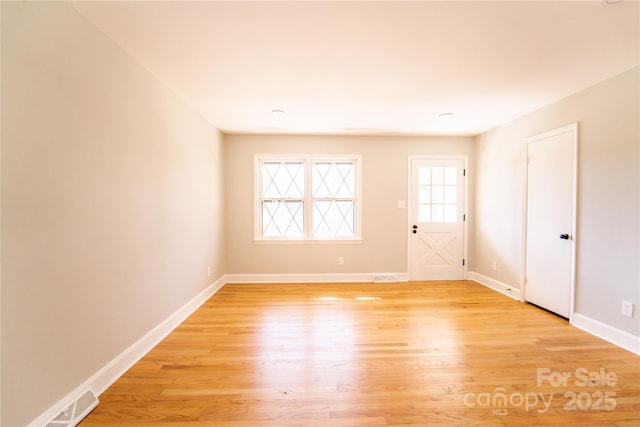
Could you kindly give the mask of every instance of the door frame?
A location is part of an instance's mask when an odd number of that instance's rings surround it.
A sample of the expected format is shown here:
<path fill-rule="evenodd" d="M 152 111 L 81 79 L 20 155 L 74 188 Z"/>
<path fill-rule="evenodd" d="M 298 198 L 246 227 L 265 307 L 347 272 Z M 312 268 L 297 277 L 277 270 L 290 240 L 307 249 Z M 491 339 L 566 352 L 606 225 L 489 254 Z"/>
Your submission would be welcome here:
<path fill-rule="evenodd" d="M 408 155 L 408 164 L 407 211 L 407 274 L 411 282 L 412 247 L 411 234 L 412 208 L 413 204 L 412 193 L 412 164 L 413 160 L 462 160 L 464 169 L 463 178 L 463 210 L 464 214 L 463 225 L 463 257 L 465 262 L 463 271 L 464 275 L 463 279 L 467 280 L 469 263 L 468 254 L 468 222 L 469 224 L 468 203 L 469 193 L 468 189 L 469 167 L 468 156 L 460 155 Z"/>
<path fill-rule="evenodd" d="M 522 291 L 520 297 L 521 302 L 526 302 L 526 278 L 527 268 L 526 264 L 527 256 L 527 239 L 528 221 L 527 217 L 528 201 L 528 168 L 529 144 L 533 143 L 565 133 L 573 132 L 572 143 L 573 158 L 572 161 L 573 170 L 572 177 L 572 203 L 571 246 L 569 312 L 569 322 L 573 324 L 573 318 L 575 310 L 576 266 L 577 230 L 577 206 L 578 178 L 578 122 L 574 123 L 532 136 L 524 139 L 523 172 L 524 181 L 523 194 L 523 218 L 522 241 L 522 263 L 520 285 Z"/>

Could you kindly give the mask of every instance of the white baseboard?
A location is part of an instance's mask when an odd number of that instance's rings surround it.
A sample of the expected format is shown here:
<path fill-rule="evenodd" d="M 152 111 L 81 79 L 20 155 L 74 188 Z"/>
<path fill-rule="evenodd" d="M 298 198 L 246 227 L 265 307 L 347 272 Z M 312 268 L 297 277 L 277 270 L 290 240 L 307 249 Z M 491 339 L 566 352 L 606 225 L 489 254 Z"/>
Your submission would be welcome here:
<path fill-rule="evenodd" d="M 165 320 L 132 345 L 92 377 L 91 382 L 91 388 L 95 391 L 97 395 L 101 394 L 123 374 L 162 340 L 222 287 L 225 283 L 224 276 L 222 276 Z"/>
<path fill-rule="evenodd" d="M 376 277 L 382 278 L 384 282 L 405 282 L 409 280 L 409 274 L 404 272 L 402 273 L 338 273 L 316 274 L 226 274 L 226 283 L 324 283 L 343 283 L 366 282 L 373 282 Z"/>
<path fill-rule="evenodd" d="M 52 406 L 29 424 L 28 427 L 40 427 L 45 425 L 71 404 L 83 393 L 89 388 L 98 396 L 102 393 L 169 334 L 225 284 L 225 276 L 222 276 L 137 341 L 62 399 Z"/>
<path fill-rule="evenodd" d="M 409 281 L 409 273 L 347 273 L 345 274 L 231 274 L 222 276 L 165 320 L 154 328 L 66 396 L 35 419 L 28 426 L 43 426 L 65 409 L 89 388 L 98 396 L 110 386 L 214 294 L 226 283 L 313 283 L 372 282 L 376 276 L 382 277 L 387 281 L 393 277 L 399 282 Z M 576 312 L 571 322 L 574 326 L 634 353 L 640 355 L 640 337 L 628 333 Z M 520 300 L 520 290 L 475 272 L 469 272 L 466 277 L 516 300 Z"/>
<path fill-rule="evenodd" d="M 571 320 L 572 325 L 582 330 L 611 343 L 636 354 L 640 355 L 640 337 L 634 335 L 601 322 L 579 313 L 574 313 Z M 520 291 L 505 284 L 478 273 L 474 272 L 470 272 L 466 275 L 468 280 L 472 280 L 506 295 L 521 301 Z"/>
<path fill-rule="evenodd" d="M 580 329 L 605 340 L 620 347 L 636 354 L 640 356 L 640 337 L 634 335 L 616 328 L 604 323 L 579 313 L 574 313 L 572 320 L 572 325 Z"/>
<path fill-rule="evenodd" d="M 504 283 L 475 272 L 467 272 L 467 279 L 475 281 L 485 286 L 503 294 L 519 301 L 521 301 L 521 294 L 520 289 L 508 285 Z"/>

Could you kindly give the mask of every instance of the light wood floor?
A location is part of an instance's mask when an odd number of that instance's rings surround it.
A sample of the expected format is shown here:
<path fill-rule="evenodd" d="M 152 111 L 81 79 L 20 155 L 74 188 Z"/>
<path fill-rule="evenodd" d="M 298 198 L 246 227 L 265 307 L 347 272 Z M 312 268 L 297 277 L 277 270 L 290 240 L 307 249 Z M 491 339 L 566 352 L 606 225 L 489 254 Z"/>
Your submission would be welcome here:
<path fill-rule="evenodd" d="M 372 284 L 340 284 L 226 285 L 100 397 L 101 403 L 80 425 L 84 427 L 92 426 L 178 423 L 182 426 L 445 426 L 468 425 L 497 426 L 640 426 L 640 357 L 570 326 L 567 321 L 535 307 L 508 298 L 471 281 Z"/>

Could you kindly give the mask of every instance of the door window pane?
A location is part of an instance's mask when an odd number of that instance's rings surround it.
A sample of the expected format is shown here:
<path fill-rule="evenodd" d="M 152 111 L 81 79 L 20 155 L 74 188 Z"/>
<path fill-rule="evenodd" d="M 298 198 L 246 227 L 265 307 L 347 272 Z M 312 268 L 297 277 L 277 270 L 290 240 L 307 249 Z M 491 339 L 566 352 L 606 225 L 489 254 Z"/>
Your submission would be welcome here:
<path fill-rule="evenodd" d="M 457 190 L 456 186 L 446 186 L 448 187 L 444 187 L 444 203 L 449 204 L 453 204 L 454 206 L 457 202 Z"/>
<path fill-rule="evenodd" d="M 433 205 L 432 206 L 432 221 L 430 222 L 444 222 L 444 205 L 439 204 L 435 204 Z"/>
<path fill-rule="evenodd" d="M 418 170 L 418 184 L 421 185 L 430 185 L 431 183 L 431 167 L 427 167 L 421 166 Z"/>
<path fill-rule="evenodd" d="M 430 204 L 431 202 L 431 187 L 429 186 L 420 186 L 418 192 L 419 190 L 418 197 L 418 203 L 421 204 Z"/>
<path fill-rule="evenodd" d="M 444 205 L 444 215 L 443 222 L 449 223 L 453 223 L 457 222 L 457 206 L 455 205 Z"/>
<path fill-rule="evenodd" d="M 423 205 L 425 204 L 420 204 L 418 207 L 418 222 L 424 223 L 429 222 L 431 222 L 431 205 L 429 204 Z"/>
<path fill-rule="evenodd" d="M 444 187 L 442 186 L 434 186 L 436 185 L 432 186 L 432 203 L 435 203 L 439 204 L 444 203 Z"/>
<path fill-rule="evenodd" d="M 423 166 L 418 168 L 418 222 L 441 222 L 454 223 L 458 221 L 457 205 L 458 201 L 458 168 L 454 167 L 425 167 Z"/>
<path fill-rule="evenodd" d="M 432 170 L 432 184 L 435 185 L 443 185 L 444 183 L 444 168 L 440 167 L 433 167 Z"/>
<path fill-rule="evenodd" d="M 446 167 L 444 171 L 445 176 L 444 177 L 444 184 L 447 185 L 456 185 L 457 183 L 457 168 L 453 167 Z"/>

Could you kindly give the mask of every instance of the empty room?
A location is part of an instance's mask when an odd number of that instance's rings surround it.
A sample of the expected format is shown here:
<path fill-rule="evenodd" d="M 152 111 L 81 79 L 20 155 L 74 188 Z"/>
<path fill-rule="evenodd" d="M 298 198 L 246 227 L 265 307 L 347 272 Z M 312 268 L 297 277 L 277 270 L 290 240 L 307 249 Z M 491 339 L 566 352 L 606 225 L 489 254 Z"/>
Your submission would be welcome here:
<path fill-rule="evenodd" d="M 1 42 L 0 423 L 3 427 L 143 425 L 223 426 L 638 426 L 640 415 L 640 2 L 633 0 L 541 1 L 82 1 L 0 1 Z"/>

